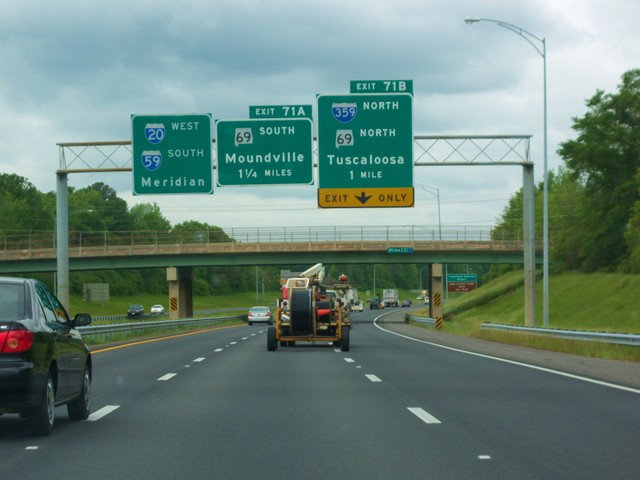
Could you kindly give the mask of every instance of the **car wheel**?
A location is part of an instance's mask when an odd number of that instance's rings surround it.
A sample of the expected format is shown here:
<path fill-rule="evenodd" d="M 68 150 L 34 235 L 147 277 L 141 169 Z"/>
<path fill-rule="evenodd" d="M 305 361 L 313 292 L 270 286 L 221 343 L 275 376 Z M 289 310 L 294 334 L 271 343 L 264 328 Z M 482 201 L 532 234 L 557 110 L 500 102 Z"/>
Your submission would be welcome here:
<path fill-rule="evenodd" d="M 28 414 L 27 419 L 33 434 L 40 436 L 47 436 L 51 434 L 55 420 L 55 387 L 51 373 L 49 373 L 46 382 L 44 390 L 41 394 L 40 403 Z"/>
<path fill-rule="evenodd" d="M 89 416 L 91 404 L 91 377 L 88 365 L 87 365 L 84 372 L 82 388 L 79 396 L 67 405 L 67 409 L 70 419 L 75 421 L 84 420 Z"/>

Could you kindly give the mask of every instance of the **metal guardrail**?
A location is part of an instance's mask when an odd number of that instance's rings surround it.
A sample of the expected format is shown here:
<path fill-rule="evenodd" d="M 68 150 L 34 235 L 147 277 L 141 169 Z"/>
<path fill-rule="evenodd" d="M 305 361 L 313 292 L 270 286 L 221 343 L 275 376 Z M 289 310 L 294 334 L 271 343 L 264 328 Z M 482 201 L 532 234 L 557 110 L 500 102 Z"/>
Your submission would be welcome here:
<path fill-rule="evenodd" d="M 211 325 L 219 323 L 223 321 L 234 319 L 242 319 L 243 315 L 236 315 L 234 316 L 210 317 L 183 319 L 136 322 L 131 322 L 115 324 L 101 325 L 91 325 L 78 328 L 82 336 L 108 336 L 116 333 L 129 332 L 140 330 L 161 329 L 165 330 L 176 329 L 180 327 L 201 326 Z"/>
<path fill-rule="evenodd" d="M 428 317 L 422 317 L 409 314 L 405 314 L 405 322 L 410 321 L 408 320 L 412 321 L 435 327 L 435 319 Z"/>
<path fill-rule="evenodd" d="M 577 340 L 596 341 L 615 344 L 636 346 L 640 346 L 640 334 L 615 333 L 591 331 L 583 331 L 534 327 L 526 327 L 511 325 L 499 324 L 495 324 L 484 322 L 480 327 L 484 329 L 524 332 Z"/>
<path fill-rule="evenodd" d="M 605 343 L 635 346 L 640 346 L 640 334 L 617 333 L 560 329 L 555 329 L 535 327 L 529 327 L 501 324 L 495 324 L 483 322 L 480 328 L 487 329 L 523 332 L 532 333 L 576 340 L 591 341 L 597 341 Z M 411 321 L 435 327 L 435 320 L 428 317 L 423 317 L 407 314 L 404 321 Z"/>

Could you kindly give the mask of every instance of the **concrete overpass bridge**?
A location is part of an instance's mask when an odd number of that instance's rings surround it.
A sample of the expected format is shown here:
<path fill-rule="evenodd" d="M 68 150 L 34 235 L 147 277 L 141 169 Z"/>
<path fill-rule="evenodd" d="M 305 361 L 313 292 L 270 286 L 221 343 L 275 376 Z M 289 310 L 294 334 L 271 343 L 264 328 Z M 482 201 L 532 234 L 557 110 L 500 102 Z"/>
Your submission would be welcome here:
<path fill-rule="evenodd" d="M 175 233 L 151 231 L 123 232 L 69 232 L 68 258 L 70 271 L 118 269 L 213 266 L 310 265 L 320 262 L 327 264 L 403 263 L 407 264 L 462 263 L 495 263 L 524 264 L 524 241 L 520 231 L 504 233 L 497 237 L 490 227 L 460 226 L 443 229 L 429 226 L 311 226 L 307 227 L 282 227 L 214 229 Z M 0 273 L 24 274 L 40 272 L 55 272 L 57 268 L 57 251 L 53 232 L 37 234 L 5 236 L 0 247 Z M 536 246 L 536 263 L 542 263 L 542 244 Z"/>
<path fill-rule="evenodd" d="M 301 265 L 305 268 L 316 263 L 331 264 L 376 264 L 397 263 L 429 265 L 431 290 L 437 300 L 443 291 L 443 264 L 462 263 L 492 263 L 525 264 L 525 241 L 519 231 L 497 235 L 490 227 L 464 226 L 445 229 L 426 226 L 318 226 L 310 227 L 235 228 L 225 231 L 218 228 L 177 233 L 152 231 L 108 232 L 69 232 L 67 248 L 63 248 L 70 271 L 151 268 L 166 268 L 169 287 L 169 313 L 172 318 L 193 316 L 192 284 L 194 266 L 212 266 Z M 60 250 L 55 243 L 57 236 L 52 232 L 37 234 L 5 236 L 0 247 L 0 274 L 23 274 L 58 271 Z M 535 247 L 535 263 L 542 263 L 542 244 Z"/>

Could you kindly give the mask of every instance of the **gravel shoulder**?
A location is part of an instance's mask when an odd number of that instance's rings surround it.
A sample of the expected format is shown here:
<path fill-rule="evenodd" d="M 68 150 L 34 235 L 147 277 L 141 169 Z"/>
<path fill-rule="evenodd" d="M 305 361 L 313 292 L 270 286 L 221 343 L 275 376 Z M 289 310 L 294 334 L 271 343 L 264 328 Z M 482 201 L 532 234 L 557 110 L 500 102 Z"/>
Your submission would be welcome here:
<path fill-rule="evenodd" d="M 404 322 L 404 311 L 398 311 L 383 316 L 378 321 L 380 326 L 393 332 L 413 338 L 440 345 L 486 355 L 529 364 L 618 385 L 636 389 L 640 389 L 640 363 L 601 359 L 535 349 L 493 342 L 461 336 L 443 333 L 433 329 L 410 325 Z"/>

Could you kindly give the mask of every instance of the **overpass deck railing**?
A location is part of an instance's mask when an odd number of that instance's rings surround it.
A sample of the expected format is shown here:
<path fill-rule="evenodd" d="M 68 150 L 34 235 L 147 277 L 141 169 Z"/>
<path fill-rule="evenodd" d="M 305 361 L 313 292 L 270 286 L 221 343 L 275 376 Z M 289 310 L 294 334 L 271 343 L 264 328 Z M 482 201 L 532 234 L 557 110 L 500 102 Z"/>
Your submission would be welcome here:
<path fill-rule="evenodd" d="M 327 249 L 360 251 L 385 249 L 391 247 L 406 247 L 422 250 L 464 250 L 519 251 L 523 249 L 522 231 L 496 231 L 492 227 L 464 226 L 442 229 L 437 226 L 314 226 L 310 227 L 242 227 L 226 229 L 215 228 L 167 232 L 147 230 L 110 232 L 106 231 L 69 231 L 69 257 L 179 254 L 192 253 L 196 254 L 213 253 L 288 251 L 319 251 Z M 0 260 L 15 260 L 56 257 L 54 231 L 40 233 L 0 235 Z"/>

